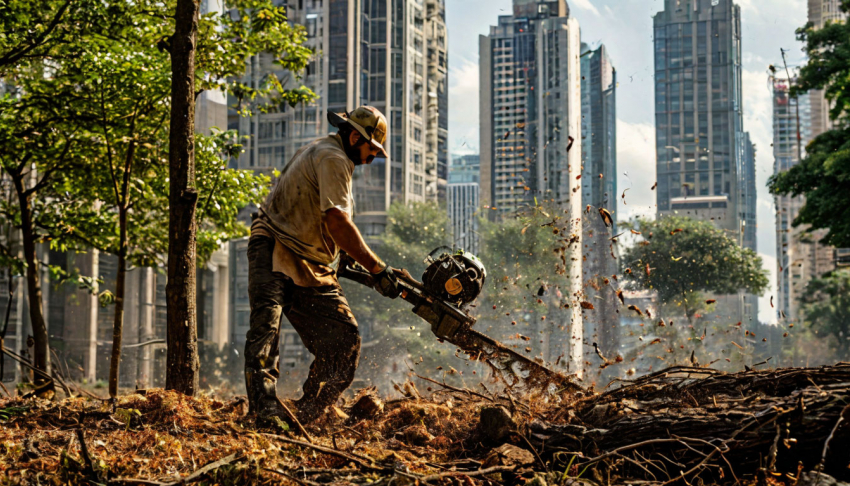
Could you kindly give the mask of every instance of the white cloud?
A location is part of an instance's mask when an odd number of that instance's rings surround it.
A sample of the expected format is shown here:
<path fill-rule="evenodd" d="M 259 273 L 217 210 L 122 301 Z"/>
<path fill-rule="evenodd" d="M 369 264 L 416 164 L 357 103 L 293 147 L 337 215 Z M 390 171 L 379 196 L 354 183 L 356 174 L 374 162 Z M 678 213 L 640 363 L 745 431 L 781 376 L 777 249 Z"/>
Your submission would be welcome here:
<path fill-rule="evenodd" d="M 601 16 L 599 11 L 591 2 L 591 0 L 571 0 L 569 3 L 570 5 L 582 10 L 588 11 L 592 13 L 596 16 Z"/>
<path fill-rule="evenodd" d="M 618 187 L 616 216 L 618 220 L 626 220 L 637 216 L 654 217 L 656 210 L 656 195 L 652 188 L 656 181 L 655 127 L 650 123 L 632 123 L 617 119 L 617 149 Z M 625 199 L 620 197 L 627 188 Z"/>
<path fill-rule="evenodd" d="M 449 76 L 449 113 L 450 125 L 449 129 L 451 136 L 450 153 L 474 153 L 478 151 L 479 139 L 479 64 L 467 60 L 458 66 L 450 69 Z"/>

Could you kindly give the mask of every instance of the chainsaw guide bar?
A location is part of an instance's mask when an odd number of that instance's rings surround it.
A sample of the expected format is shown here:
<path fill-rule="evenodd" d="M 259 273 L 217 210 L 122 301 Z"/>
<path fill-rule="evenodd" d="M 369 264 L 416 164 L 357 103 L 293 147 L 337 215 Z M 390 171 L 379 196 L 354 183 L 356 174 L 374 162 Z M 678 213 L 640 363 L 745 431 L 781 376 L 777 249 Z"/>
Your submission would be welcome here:
<path fill-rule="evenodd" d="M 476 319 L 460 308 L 430 294 L 423 283 L 416 280 L 405 270 L 395 270 L 401 292 L 401 297 L 413 305 L 413 312 L 430 324 L 432 332 L 442 341 L 448 342 L 456 346 L 472 360 L 485 363 L 498 378 L 510 389 L 519 388 L 529 391 L 577 391 L 582 388 L 571 382 L 569 377 L 548 368 L 541 363 L 518 353 L 499 342 L 473 329 Z M 337 275 L 373 288 L 375 282 L 374 277 L 368 272 L 358 267 L 349 259 L 342 259 Z"/>

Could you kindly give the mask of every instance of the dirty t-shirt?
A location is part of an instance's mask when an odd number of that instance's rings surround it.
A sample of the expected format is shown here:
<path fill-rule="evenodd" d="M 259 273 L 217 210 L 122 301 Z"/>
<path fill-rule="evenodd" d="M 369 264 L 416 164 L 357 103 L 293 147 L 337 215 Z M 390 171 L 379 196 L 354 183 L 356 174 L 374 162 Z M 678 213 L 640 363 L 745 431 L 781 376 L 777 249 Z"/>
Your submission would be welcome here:
<path fill-rule="evenodd" d="M 352 179 L 354 165 L 345 154 L 340 138 L 335 134 L 316 140 L 301 148 L 286 166 L 260 209 L 260 214 L 252 226 L 252 233 L 266 234 L 275 238 L 277 242 L 274 252 L 274 271 L 281 271 L 293 280 L 296 285 L 305 286 L 329 285 L 335 282 L 335 274 L 330 266 L 337 257 L 339 251 L 332 238 L 323 219 L 324 212 L 334 207 L 351 215 L 353 210 Z"/>

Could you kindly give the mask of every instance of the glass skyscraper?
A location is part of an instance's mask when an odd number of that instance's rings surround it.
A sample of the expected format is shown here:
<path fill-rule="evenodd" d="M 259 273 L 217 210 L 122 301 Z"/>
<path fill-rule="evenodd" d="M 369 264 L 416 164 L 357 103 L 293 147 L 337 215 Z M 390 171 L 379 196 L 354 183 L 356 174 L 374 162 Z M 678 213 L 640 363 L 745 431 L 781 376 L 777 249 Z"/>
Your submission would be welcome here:
<path fill-rule="evenodd" d="M 732 0 L 665 0 L 664 10 L 654 16 L 656 142 L 657 190 L 657 210 L 660 217 L 672 214 L 710 221 L 741 245 L 755 250 L 755 149 L 743 129 L 741 55 L 741 10 Z M 741 294 L 718 297 L 725 315 L 740 320 L 756 318 L 757 310 L 755 296 Z"/>
<path fill-rule="evenodd" d="M 730 0 L 665 0 L 665 9 L 654 17 L 656 145 L 657 161 L 657 202 L 659 214 L 666 215 L 674 211 L 702 219 L 709 219 L 742 242 L 742 226 L 744 207 L 740 185 L 744 175 L 745 146 L 742 125 L 740 8 Z"/>
<path fill-rule="evenodd" d="M 605 208 L 612 214 L 616 213 L 617 198 L 616 90 L 617 84 L 616 72 L 604 44 L 592 51 L 586 44 L 582 44 L 581 72 L 582 128 L 582 206 L 591 205 L 593 213 L 598 208 Z M 612 287 L 604 284 L 605 279 L 619 272 L 613 245 L 608 233 L 617 234 L 616 221 L 609 230 L 601 219 L 592 214 L 584 219 L 583 232 L 586 260 L 583 267 L 586 297 L 596 305 L 595 311 L 585 316 L 585 335 L 594 336 L 604 355 L 616 355 L 619 351 L 619 315 L 617 311 L 617 297 Z"/>

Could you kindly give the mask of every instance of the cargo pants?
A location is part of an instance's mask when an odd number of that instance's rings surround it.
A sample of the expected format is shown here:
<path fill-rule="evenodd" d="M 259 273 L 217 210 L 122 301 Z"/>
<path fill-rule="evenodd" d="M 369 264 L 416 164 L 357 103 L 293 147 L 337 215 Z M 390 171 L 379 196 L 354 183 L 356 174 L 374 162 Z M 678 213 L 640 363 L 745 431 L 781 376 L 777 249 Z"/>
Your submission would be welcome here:
<path fill-rule="evenodd" d="M 246 387 L 251 411 L 261 414 L 275 409 L 277 381 L 279 377 L 279 347 L 281 315 L 285 315 L 314 359 L 302 388 L 303 396 L 296 402 L 298 419 L 303 423 L 308 423 L 320 416 L 326 408 L 333 404 L 353 381 L 360 354 L 360 337 L 356 321 L 339 284 L 316 287 L 302 287 L 295 285 L 291 279 L 282 273 L 273 271 L 273 254 L 275 240 L 267 236 L 254 235 L 249 238 L 248 253 L 249 273 L 250 329 L 246 335 L 245 358 Z"/>

